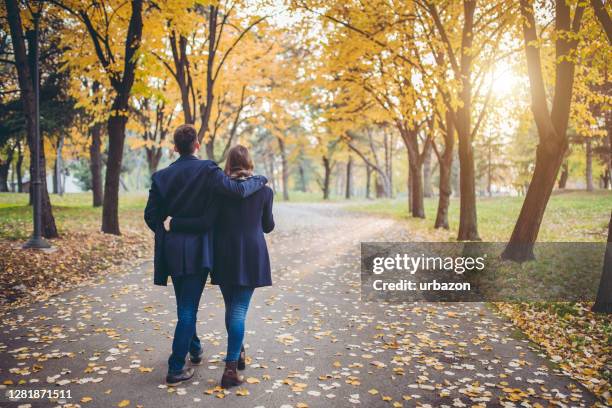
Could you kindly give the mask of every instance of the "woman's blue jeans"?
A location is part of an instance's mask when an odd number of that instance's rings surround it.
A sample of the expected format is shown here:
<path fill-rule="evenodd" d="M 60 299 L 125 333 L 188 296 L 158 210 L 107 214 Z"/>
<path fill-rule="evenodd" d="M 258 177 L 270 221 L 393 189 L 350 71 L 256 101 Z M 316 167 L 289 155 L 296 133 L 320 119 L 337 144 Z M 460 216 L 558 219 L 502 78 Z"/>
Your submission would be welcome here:
<path fill-rule="evenodd" d="M 254 291 L 254 287 L 248 287 L 232 285 L 219 285 L 224 299 L 225 307 L 225 323 L 228 336 L 226 361 L 233 362 L 238 360 L 243 343 L 245 328 L 245 320 L 251 298 Z"/>
<path fill-rule="evenodd" d="M 196 322 L 200 299 L 203 291 L 207 276 L 207 273 L 186 275 L 178 277 L 172 277 L 173 284 L 177 305 L 177 310 L 178 320 L 176 325 L 172 347 L 172 353 L 168 361 L 170 373 L 179 373 L 183 368 L 185 361 L 188 352 L 195 356 L 199 355 L 201 348 L 200 341 L 196 333 Z"/>

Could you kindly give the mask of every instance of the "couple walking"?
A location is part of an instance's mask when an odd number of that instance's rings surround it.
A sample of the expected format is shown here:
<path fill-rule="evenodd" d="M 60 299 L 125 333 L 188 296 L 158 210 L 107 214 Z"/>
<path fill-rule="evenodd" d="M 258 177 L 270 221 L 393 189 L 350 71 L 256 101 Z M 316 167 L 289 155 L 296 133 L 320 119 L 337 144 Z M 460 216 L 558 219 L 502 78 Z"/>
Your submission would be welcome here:
<path fill-rule="evenodd" d="M 213 284 L 220 286 L 225 305 L 225 324 L 228 336 L 227 343 L 226 365 L 221 381 L 223 387 L 231 387 L 243 383 L 237 371 L 245 368 L 245 351 L 243 343 L 246 315 L 254 288 L 271 285 L 270 263 L 264 235 L 274 229 L 272 210 L 273 194 L 264 176 L 253 176 L 253 163 L 246 148 L 238 145 L 229 150 L 224 172 L 212 161 L 198 159 L 195 155 L 199 148 L 196 130 L 192 125 L 182 125 L 174 132 L 174 149 L 181 156 L 166 168 L 154 173 L 144 216 L 146 223 L 155 234 L 154 281 L 156 285 L 166 286 L 170 276 L 176 299 L 178 320 L 176 325 L 166 380 L 168 385 L 175 385 L 192 378 L 195 369 L 184 365 L 188 353 L 192 365 L 201 364 L 204 352 L 196 332 L 196 320 L 199 303 L 209 272 Z"/>

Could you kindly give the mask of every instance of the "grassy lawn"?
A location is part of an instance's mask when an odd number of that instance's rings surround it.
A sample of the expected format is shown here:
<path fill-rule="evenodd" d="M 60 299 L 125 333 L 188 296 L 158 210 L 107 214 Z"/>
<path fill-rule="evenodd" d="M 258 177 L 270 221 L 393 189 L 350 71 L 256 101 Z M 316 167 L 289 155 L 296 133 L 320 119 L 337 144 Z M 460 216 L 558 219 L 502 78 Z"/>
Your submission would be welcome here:
<path fill-rule="evenodd" d="M 542 241 L 556 242 L 563 241 L 605 241 L 607 237 L 607 227 L 612 207 L 612 191 L 598 191 L 591 193 L 579 191 L 567 191 L 553 194 L 548 205 L 538 239 Z M 348 206 L 351 210 L 388 216 L 406 221 L 410 229 L 424 234 L 433 241 L 447 241 L 455 239 L 459 220 L 459 200 L 453 197 L 449 210 L 450 232 L 433 229 L 437 208 L 437 198 L 425 199 L 426 220 L 409 217 L 406 200 L 388 200 L 364 201 Z M 478 226 L 481 239 L 490 242 L 505 242 L 509 238 L 521 208 L 523 197 L 489 197 L 477 199 Z"/>
<path fill-rule="evenodd" d="M 66 194 L 63 196 L 51 195 L 54 216 L 61 236 L 62 232 L 78 230 L 95 231 L 100 229 L 102 209 L 91 207 L 91 192 Z M 28 238 L 32 229 L 32 210 L 28 203 L 28 194 L 0 193 L 0 235 L 0 239 L 23 240 Z M 143 212 L 146 201 L 146 193 L 133 193 L 120 195 L 120 224 L 123 231 L 135 230 L 144 227 Z"/>

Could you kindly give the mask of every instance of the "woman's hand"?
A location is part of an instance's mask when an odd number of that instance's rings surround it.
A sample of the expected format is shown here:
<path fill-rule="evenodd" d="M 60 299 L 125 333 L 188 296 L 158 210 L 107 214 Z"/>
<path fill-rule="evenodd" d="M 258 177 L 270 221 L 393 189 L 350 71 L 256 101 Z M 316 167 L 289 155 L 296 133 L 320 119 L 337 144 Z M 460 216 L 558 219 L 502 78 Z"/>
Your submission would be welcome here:
<path fill-rule="evenodd" d="M 170 232 L 170 225 L 172 218 L 173 217 L 169 216 L 163 221 L 164 229 L 168 232 Z"/>

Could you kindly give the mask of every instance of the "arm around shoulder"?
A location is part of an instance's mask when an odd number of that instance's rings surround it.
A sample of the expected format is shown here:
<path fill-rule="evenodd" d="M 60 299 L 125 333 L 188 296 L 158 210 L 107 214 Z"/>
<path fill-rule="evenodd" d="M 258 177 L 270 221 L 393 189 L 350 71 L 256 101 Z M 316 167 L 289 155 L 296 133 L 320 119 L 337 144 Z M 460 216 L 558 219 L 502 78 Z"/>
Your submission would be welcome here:
<path fill-rule="evenodd" d="M 267 183 L 267 179 L 263 176 L 254 176 L 243 182 L 237 182 L 226 175 L 217 165 L 213 163 L 214 168 L 211 170 L 210 177 L 212 190 L 217 193 L 236 198 L 246 198 L 259 190 Z"/>

